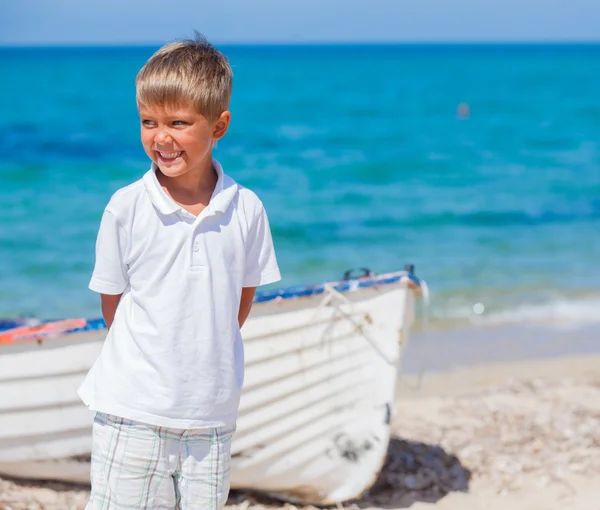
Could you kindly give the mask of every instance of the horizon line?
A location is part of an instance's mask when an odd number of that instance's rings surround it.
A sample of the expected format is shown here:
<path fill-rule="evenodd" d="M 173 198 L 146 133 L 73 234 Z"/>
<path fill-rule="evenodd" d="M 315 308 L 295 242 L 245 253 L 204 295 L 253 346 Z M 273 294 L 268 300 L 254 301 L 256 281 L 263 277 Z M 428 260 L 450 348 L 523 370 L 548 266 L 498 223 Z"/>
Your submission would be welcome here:
<path fill-rule="evenodd" d="M 393 41 L 285 41 L 279 42 L 273 41 L 224 42 L 210 41 L 214 45 L 220 47 L 290 47 L 313 46 L 432 46 L 591 46 L 600 45 L 600 39 L 586 40 L 550 40 L 469 40 Z M 106 42 L 42 43 L 37 42 L 13 44 L 0 42 L 0 49 L 62 49 L 75 48 L 88 49 L 102 48 L 106 49 L 113 48 L 138 48 L 159 47 L 172 40 L 161 42 Z"/>

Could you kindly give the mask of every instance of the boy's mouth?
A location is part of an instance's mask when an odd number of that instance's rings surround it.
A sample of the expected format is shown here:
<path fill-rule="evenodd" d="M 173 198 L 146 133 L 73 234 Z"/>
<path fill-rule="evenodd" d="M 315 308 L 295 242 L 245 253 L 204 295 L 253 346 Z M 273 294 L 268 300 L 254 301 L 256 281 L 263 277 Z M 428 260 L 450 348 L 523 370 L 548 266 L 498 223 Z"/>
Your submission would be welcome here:
<path fill-rule="evenodd" d="M 156 151 L 156 153 L 159 157 L 160 160 L 166 162 L 171 162 L 175 160 L 180 157 L 183 153 L 183 151 L 174 152 Z"/>

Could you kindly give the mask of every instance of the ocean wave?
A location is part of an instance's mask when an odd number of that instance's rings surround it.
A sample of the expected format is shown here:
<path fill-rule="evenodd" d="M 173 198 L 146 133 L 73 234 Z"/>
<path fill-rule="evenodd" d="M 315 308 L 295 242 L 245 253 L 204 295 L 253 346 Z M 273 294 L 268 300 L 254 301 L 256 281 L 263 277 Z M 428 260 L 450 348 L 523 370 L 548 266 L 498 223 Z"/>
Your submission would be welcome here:
<path fill-rule="evenodd" d="M 523 303 L 488 312 L 482 303 L 475 303 L 471 305 L 463 304 L 456 306 L 440 307 L 432 313 L 431 322 L 439 325 L 469 323 L 476 326 L 492 326 L 514 324 L 530 324 L 543 325 L 551 327 L 571 327 L 580 325 L 600 323 L 600 295 L 584 298 L 568 298 L 564 297 L 541 303 Z"/>
<path fill-rule="evenodd" d="M 595 299 L 581 300 L 560 300 L 544 304 L 536 305 L 524 305 L 520 306 L 514 310 L 508 310 L 491 314 L 485 318 L 486 322 L 496 324 L 518 322 L 536 322 L 566 325 L 589 323 L 600 323 L 600 298 Z"/>

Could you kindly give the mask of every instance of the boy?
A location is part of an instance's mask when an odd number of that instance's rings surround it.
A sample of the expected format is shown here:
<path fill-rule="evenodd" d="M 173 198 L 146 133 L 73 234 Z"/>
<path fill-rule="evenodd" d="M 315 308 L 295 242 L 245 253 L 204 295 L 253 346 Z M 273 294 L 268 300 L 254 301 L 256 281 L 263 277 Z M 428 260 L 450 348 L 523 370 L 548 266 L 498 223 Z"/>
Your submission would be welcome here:
<path fill-rule="evenodd" d="M 229 489 L 230 442 L 234 431 L 243 378 L 244 359 L 240 328 L 249 314 L 256 287 L 280 280 L 266 212 L 256 195 L 235 183 L 212 157 L 212 146 L 227 133 L 231 115 L 228 110 L 232 85 L 232 71 L 225 57 L 200 36 L 195 40 L 165 45 L 150 58 L 136 78 L 136 96 L 141 124 L 141 141 L 153 164 L 143 178 L 115 193 L 103 213 L 96 246 L 96 262 L 89 287 L 101 295 L 102 312 L 109 330 L 103 349 L 78 392 L 94 414 L 90 501 L 88 510 L 152 509 L 221 509 L 225 504 Z"/>

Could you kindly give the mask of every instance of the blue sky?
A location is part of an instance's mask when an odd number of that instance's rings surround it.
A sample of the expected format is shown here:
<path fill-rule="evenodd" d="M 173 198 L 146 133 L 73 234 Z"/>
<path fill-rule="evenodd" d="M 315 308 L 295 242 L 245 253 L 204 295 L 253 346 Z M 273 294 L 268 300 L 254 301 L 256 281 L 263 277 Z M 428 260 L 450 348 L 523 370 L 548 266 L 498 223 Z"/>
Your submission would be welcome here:
<path fill-rule="evenodd" d="M 75 44 L 157 44 L 172 39 L 190 36 L 194 27 L 216 43 L 389 42 L 548 41 L 600 41 L 600 0 L 210 0 L 6 0 L 0 12 L 0 45 Z"/>

